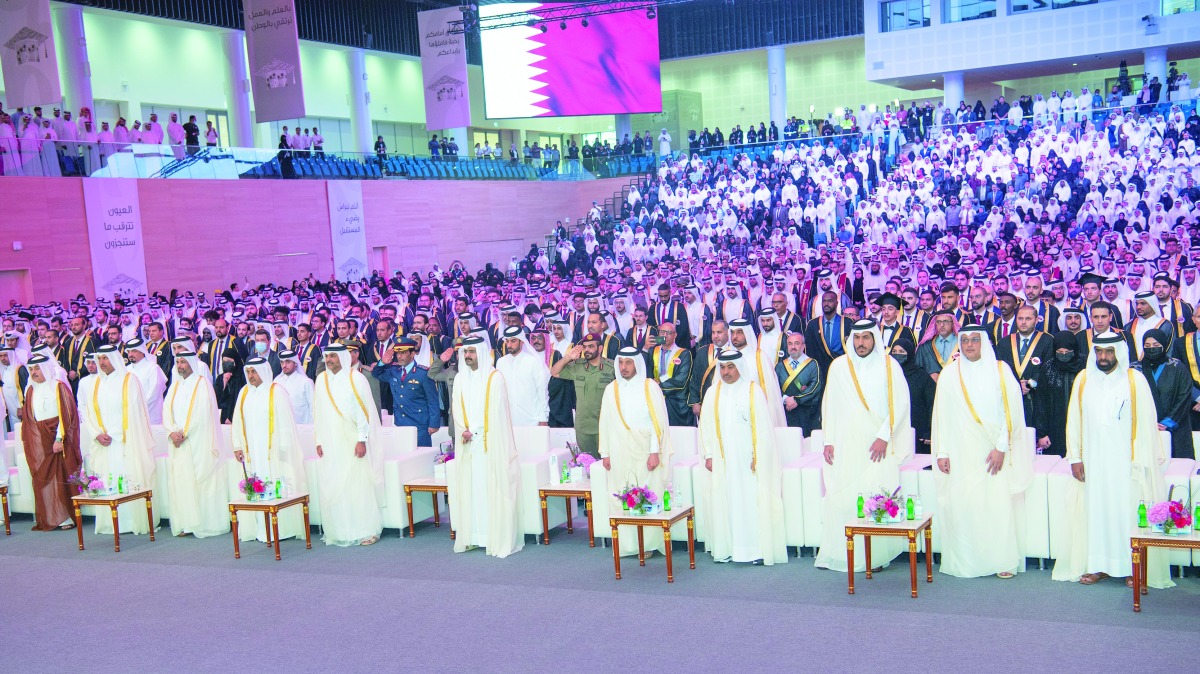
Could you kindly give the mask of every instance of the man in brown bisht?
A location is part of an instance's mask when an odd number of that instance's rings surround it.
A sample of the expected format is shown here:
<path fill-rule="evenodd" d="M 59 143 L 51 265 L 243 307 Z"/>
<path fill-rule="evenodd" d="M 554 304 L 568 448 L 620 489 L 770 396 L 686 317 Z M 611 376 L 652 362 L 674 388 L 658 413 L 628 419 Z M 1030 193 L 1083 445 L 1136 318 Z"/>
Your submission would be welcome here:
<path fill-rule="evenodd" d="M 22 439 L 34 486 L 36 531 L 51 531 L 57 528 L 69 529 L 75 526 L 72 514 L 72 487 L 68 484 L 70 476 L 80 469 L 82 462 L 79 440 L 79 419 L 70 387 L 59 380 L 55 369 L 59 366 L 44 355 L 39 355 L 27 361 L 30 383 L 23 406 Z"/>

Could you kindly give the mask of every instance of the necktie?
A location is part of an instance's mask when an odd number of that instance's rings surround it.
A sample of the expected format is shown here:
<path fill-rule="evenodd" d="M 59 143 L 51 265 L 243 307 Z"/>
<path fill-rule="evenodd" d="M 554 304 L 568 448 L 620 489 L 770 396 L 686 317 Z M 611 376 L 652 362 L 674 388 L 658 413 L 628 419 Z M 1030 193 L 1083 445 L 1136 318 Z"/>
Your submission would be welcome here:
<path fill-rule="evenodd" d="M 833 341 L 832 332 L 832 321 L 826 319 L 825 323 L 825 327 L 824 336 L 826 343 L 832 345 Z"/>
<path fill-rule="evenodd" d="M 981 314 L 977 314 L 976 321 L 977 325 L 984 325 L 983 315 Z"/>
<path fill-rule="evenodd" d="M 406 380 L 406 378 L 408 373 L 408 369 L 404 367 L 401 371 L 401 381 L 403 384 Z"/>
<path fill-rule="evenodd" d="M 794 359 L 792 360 L 791 361 L 791 369 L 794 371 L 798 366 L 798 361 Z"/>
<path fill-rule="evenodd" d="M 668 354 L 666 349 L 660 349 L 659 364 L 659 371 L 660 375 L 667 371 L 666 365 Z"/>
<path fill-rule="evenodd" d="M 1009 334 L 1009 328 L 1008 323 L 1003 323 L 1002 326 L 1002 336 L 1007 337 Z"/>
<path fill-rule="evenodd" d="M 1027 351 L 1029 341 L 1027 337 L 1022 337 L 1019 351 L 1019 355 L 1022 359 L 1024 357 Z"/>

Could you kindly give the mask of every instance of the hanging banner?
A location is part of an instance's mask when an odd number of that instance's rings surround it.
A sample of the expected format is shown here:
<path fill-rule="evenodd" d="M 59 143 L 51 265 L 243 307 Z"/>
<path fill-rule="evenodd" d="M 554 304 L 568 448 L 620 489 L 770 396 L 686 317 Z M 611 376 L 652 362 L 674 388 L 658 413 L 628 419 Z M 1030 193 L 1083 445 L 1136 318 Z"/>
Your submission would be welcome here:
<path fill-rule="evenodd" d="M 368 260 L 361 182 L 333 180 L 327 181 L 329 216 L 335 276 L 339 281 L 350 282 L 362 280 L 367 276 Z"/>
<path fill-rule="evenodd" d="M 452 21 L 462 21 L 464 15 L 456 6 L 441 9 L 418 12 L 418 27 L 421 44 L 420 54 L 423 74 L 425 108 L 427 129 L 446 129 L 470 126 L 471 122 L 466 52 L 464 35 L 450 33 Z"/>
<path fill-rule="evenodd" d="M 58 103 L 62 100 L 49 0 L 5 0 L 0 3 L 0 63 L 2 67 L 5 90 L 4 103 L 11 109 L 20 107 L 29 108 L 40 105 Z"/>
<path fill-rule="evenodd" d="M 244 24 L 256 123 L 303 118 L 305 111 L 294 0 L 244 0 Z"/>
<path fill-rule="evenodd" d="M 83 178 L 85 207 L 95 293 L 96 297 L 111 298 L 115 293 L 127 298 L 147 293 L 147 276 L 137 179 L 103 178 Z"/>

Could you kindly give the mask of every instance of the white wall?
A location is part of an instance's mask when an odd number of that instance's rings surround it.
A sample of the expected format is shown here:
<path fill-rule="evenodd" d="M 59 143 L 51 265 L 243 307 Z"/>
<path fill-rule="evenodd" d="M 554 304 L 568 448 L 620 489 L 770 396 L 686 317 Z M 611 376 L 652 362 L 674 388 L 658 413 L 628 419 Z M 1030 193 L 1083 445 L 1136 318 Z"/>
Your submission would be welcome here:
<path fill-rule="evenodd" d="M 946 72 L 1035 65 L 1043 62 L 1125 52 L 1137 52 L 1150 47 L 1194 44 L 1200 34 L 1200 11 L 1157 18 L 1161 0 L 1107 0 L 1095 5 L 1008 15 L 1009 0 L 998 0 L 996 17 L 955 23 L 942 23 L 943 0 L 931 0 L 931 27 L 879 33 L 881 0 L 865 0 L 866 79 L 878 82 L 909 78 L 931 78 Z M 1161 30 L 1157 35 L 1147 36 L 1141 16 L 1154 14 Z M 994 79 L 1011 79 L 1012 73 Z M 1141 62 L 1140 53 L 1130 61 Z"/>

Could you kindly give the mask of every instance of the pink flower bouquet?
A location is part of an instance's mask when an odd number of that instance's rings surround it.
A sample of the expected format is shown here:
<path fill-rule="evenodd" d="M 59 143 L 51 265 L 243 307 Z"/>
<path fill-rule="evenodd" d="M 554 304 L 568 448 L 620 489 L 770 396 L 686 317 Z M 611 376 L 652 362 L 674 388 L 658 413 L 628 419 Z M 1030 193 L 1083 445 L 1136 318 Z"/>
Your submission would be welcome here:
<path fill-rule="evenodd" d="M 85 469 L 81 467 L 78 472 L 71 475 L 68 480 L 69 484 L 76 487 L 80 495 L 95 496 L 106 492 L 106 486 L 99 476 L 88 474 Z"/>
<path fill-rule="evenodd" d="M 1147 510 L 1147 521 L 1156 529 L 1160 529 L 1165 535 L 1188 533 L 1193 523 L 1190 497 L 1187 503 L 1171 499 L 1172 494 L 1169 493 L 1167 501 L 1154 504 Z"/>
<path fill-rule="evenodd" d="M 864 512 L 866 516 L 872 519 L 877 523 L 881 523 L 885 521 L 897 521 L 903 506 L 899 499 L 900 487 L 898 487 L 890 494 L 885 491 L 879 494 L 869 496 L 864 503 Z"/>
<path fill-rule="evenodd" d="M 659 497 L 656 493 L 646 487 L 628 487 L 622 492 L 613 494 L 622 504 L 623 509 L 632 510 L 636 511 L 640 514 L 645 514 L 652 511 L 655 507 L 660 502 Z"/>
<path fill-rule="evenodd" d="M 243 493 L 248 501 L 261 500 L 268 498 L 267 493 L 267 487 L 265 481 L 260 478 L 256 475 L 249 475 L 239 483 L 239 488 Z"/>

